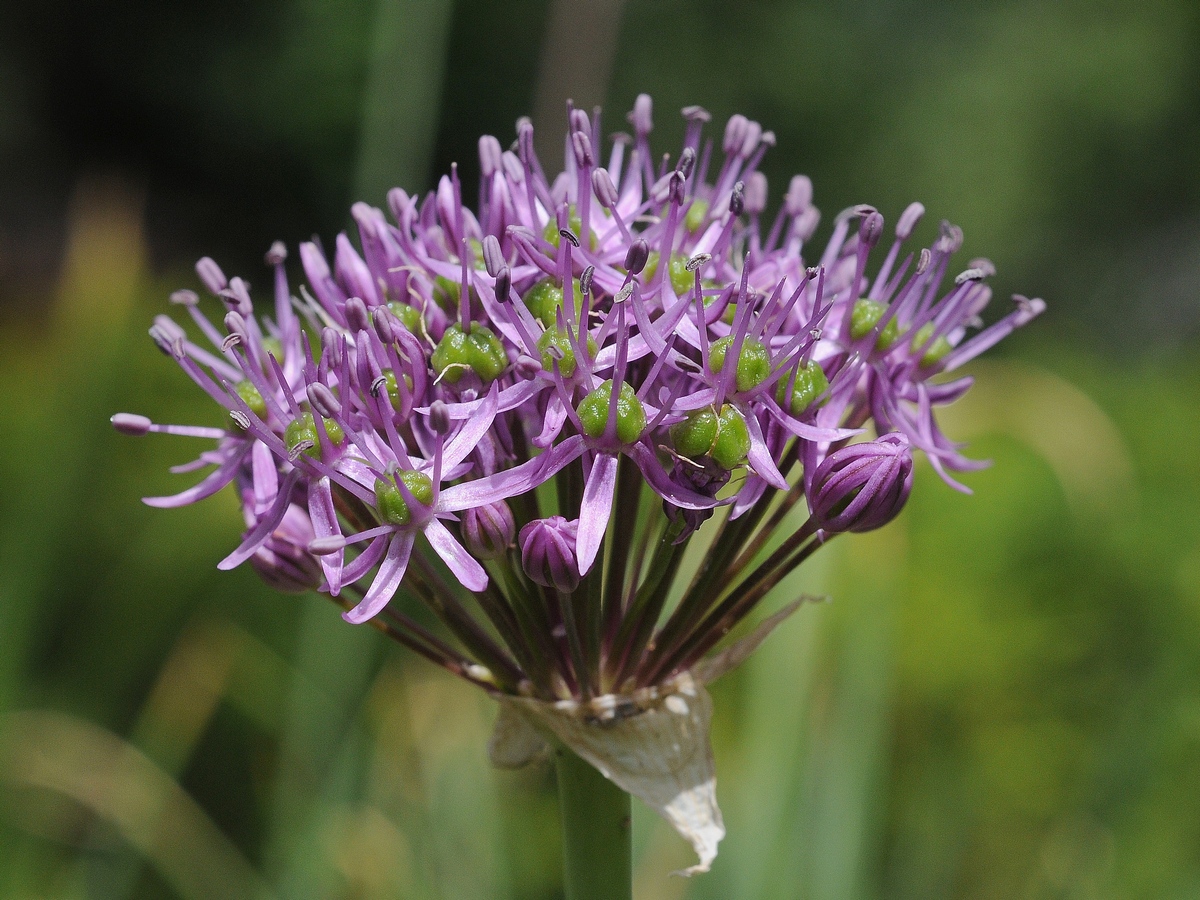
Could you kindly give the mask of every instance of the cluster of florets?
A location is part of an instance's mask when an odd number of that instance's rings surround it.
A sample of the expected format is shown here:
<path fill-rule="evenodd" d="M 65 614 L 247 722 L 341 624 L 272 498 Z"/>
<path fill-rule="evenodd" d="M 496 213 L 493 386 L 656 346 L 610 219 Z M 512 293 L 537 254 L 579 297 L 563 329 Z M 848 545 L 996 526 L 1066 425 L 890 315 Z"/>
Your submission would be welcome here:
<path fill-rule="evenodd" d="M 222 568 L 249 561 L 277 587 L 354 596 L 344 616 L 353 623 L 372 619 L 427 656 L 489 687 L 548 696 L 586 696 L 653 682 L 697 661 L 791 567 L 834 533 L 878 528 L 900 512 L 912 484 L 912 447 L 923 451 L 941 476 L 975 466 L 938 429 L 933 410 L 963 394 L 971 379 L 944 377 L 1041 311 L 1043 303 L 1018 297 L 1014 311 L 983 328 L 991 263 L 977 259 L 943 286 L 962 232 L 946 223 L 929 249 L 903 250 L 924 209 L 915 203 L 902 213 L 881 265 L 867 265 L 884 235 L 884 217 L 865 205 L 841 213 L 819 258 L 803 255 L 819 219 L 807 177 L 794 177 L 774 221 L 766 221 L 767 183 L 757 167 L 774 136 L 740 115 L 729 119 L 719 147 L 701 137 L 708 113 L 688 107 L 685 144 L 673 162 L 650 153 L 650 99 L 642 95 L 630 116 L 633 136 L 619 135 L 602 165 L 599 115 L 571 109 L 564 171 L 550 181 L 533 150 L 533 127 L 521 119 L 512 150 L 490 136 L 479 140 L 482 174 L 477 211 L 466 208 L 456 171 L 423 201 L 395 188 L 387 197 L 390 215 L 360 202 L 353 207 L 360 245 L 339 234 L 332 258 L 314 241 L 298 248 L 306 283 L 293 293 L 280 243 L 266 256 L 275 273 L 273 317 L 256 317 L 248 285 L 205 258 L 196 267 L 202 283 L 225 307 L 220 325 L 208 318 L 191 290 L 172 295 L 213 347 L 206 350 L 166 316 L 150 330 L 155 340 L 226 413 L 223 427 L 166 426 L 123 413 L 113 423 L 126 434 L 162 431 L 217 440 L 186 470 L 216 466 L 198 485 L 151 505 L 186 505 L 234 483 L 241 496 L 248 531 Z M 660 626 L 680 547 L 716 512 L 714 546 L 700 575 Z M 462 645 L 453 647 L 389 604 L 399 590 L 428 602 Z M 752 567 L 772 528 L 803 497 L 810 519 L 766 561 Z M 474 619 L 468 593 L 490 624 Z"/>

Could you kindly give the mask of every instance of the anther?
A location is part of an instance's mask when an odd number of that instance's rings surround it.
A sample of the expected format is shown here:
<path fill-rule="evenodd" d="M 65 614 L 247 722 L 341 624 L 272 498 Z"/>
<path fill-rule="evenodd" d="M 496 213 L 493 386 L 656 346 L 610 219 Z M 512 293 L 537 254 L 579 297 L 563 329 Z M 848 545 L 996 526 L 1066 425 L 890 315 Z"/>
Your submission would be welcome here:
<path fill-rule="evenodd" d="M 369 390 L 373 397 L 378 398 L 382 392 L 386 392 L 387 383 L 387 379 L 385 375 L 381 374 L 370 383 Z"/>
<path fill-rule="evenodd" d="M 194 306 L 198 304 L 199 298 L 196 292 L 186 289 L 182 289 L 173 292 L 169 298 L 170 302 L 177 305 L 190 306 Z"/>
<path fill-rule="evenodd" d="M 649 95 L 642 93 L 636 98 L 633 111 L 627 116 L 628 120 L 634 127 L 635 131 L 642 135 L 649 133 L 653 129 L 652 114 L 652 101 Z"/>
<path fill-rule="evenodd" d="M 896 237 L 902 241 L 907 240 L 925 213 L 925 207 L 920 202 L 913 202 L 905 209 L 897 223 L 896 230 Z"/>
<path fill-rule="evenodd" d="M 479 156 L 481 167 L 481 173 L 484 178 L 489 178 L 502 167 L 502 149 L 498 139 L 490 135 L 485 135 L 479 138 L 478 147 Z"/>
<path fill-rule="evenodd" d="M 251 422 L 249 418 L 243 411 L 234 409 L 236 410 L 230 410 L 229 415 L 231 419 L 240 429 L 245 430 L 249 429 Z"/>
<path fill-rule="evenodd" d="M 624 262 L 624 267 L 631 275 L 637 275 L 644 269 L 649 257 L 649 246 L 645 240 L 640 238 L 629 245 Z"/>
<path fill-rule="evenodd" d="M 584 131 L 574 131 L 571 136 L 572 147 L 577 165 L 582 168 L 587 167 L 592 167 L 595 161 L 590 138 Z"/>
<path fill-rule="evenodd" d="M 982 269 L 976 268 L 971 268 L 962 272 L 955 277 L 955 285 L 961 285 L 970 281 L 978 282 L 985 278 L 986 274 Z"/>
<path fill-rule="evenodd" d="M 732 154 L 740 149 L 745 140 L 749 125 L 749 120 L 741 114 L 734 114 L 728 121 L 725 129 L 723 141 L 723 150 L 727 155 Z"/>
<path fill-rule="evenodd" d="M 543 367 L 540 361 L 528 355 L 522 354 L 517 359 L 514 365 L 514 369 L 517 375 L 526 380 L 534 378 L 538 372 L 542 371 Z"/>
<path fill-rule="evenodd" d="M 347 544 L 345 538 L 339 535 L 330 535 L 312 539 L 306 546 L 310 553 L 319 556 L 330 555 L 338 552 L 344 549 Z"/>
<path fill-rule="evenodd" d="M 579 240 L 571 230 L 567 229 L 560 229 L 559 233 L 561 237 L 569 241 L 574 248 L 579 248 L 580 244 Z"/>
<path fill-rule="evenodd" d="M 923 274 L 929 267 L 932 257 L 931 251 L 927 248 L 922 248 L 919 255 L 915 271 L 917 275 Z"/>
<path fill-rule="evenodd" d="M 589 265 L 584 270 L 580 278 L 580 285 L 581 295 L 585 297 L 590 294 L 595 271 L 594 265 Z"/>
<path fill-rule="evenodd" d="M 696 153 L 694 149 L 690 147 L 686 147 L 682 152 L 676 166 L 676 171 L 680 173 L 685 179 L 690 177 L 695 164 Z"/>
<path fill-rule="evenodd" d="M 340 403 L 329 387 L 319 382 L 315 382 L 308 387 L 307 393 L 310 404 L 314 410 L 324 419 L 333 419 L 339 415 L 341 410 Z"/>
<path fill-rule="evenodd" d="M 712 255 L 708 253 L 698 253 L 687 260 L 685 264 L 685 269 L 689 272 L 694 272 L 701 267 L 711 261 Z"/>
<path fill-rule="evenodd" d="M 216 296 L 228 286 L 228 281 L 217 263 L 209 257 L 203 257 L 196 263 L 195 268 L 197 274 L 208 290 Z"/>
<path fill-rule="evenodd" d="M 702 107 L 697 105 L 690 105 L 685 107 L 680 111 L 685 121 L 706 123 L 710 121 L 712 117 L 710 113 Z"/>
<path fill-rule="evenodd" d="M 686 176 L 681 172 L 677 170 L 669 177 L 669 190 L 668 195 L 671 202 L 676 205 L 681 205 L 685 198 L 685 192 Z"/>
<path fill-rule="evenodd" d="M 431 430 L 436 434 L 440 436 L 444 436 L 449 432 L 451 425 L 451 421 L 449 409 L 446 403 L 439 399 L 432 402 L 429 408 L 429 422 Z"/>
<path fill-rule="evenodd" d="M 482 253 L 486 271 L 494 279 L 506 264 L 498 238 L 492 234 L 487 234 L 482 241 Z"/>
<path fill-rule="evenodd" d="M 630 282 L 621 288 L 614 297 L 614 304 L 618 304 L 626 302 L 632 294 L 634 289 L 634 283 Z"/>
<path fill-rule="evenodd" d="M 984 272 L 985 277 L 991 277 L 996 274 L 996 270 L 992 261 L 986 258 L 978 258 L 970 261 L 968 267 L 974 269 L 978 269 Z"/>
<path fill-rule="evenodd" d="M 382 342 L 386 345 L 392 344 L 395 340 L 395 335 L 392 323 L 392 315 L 384 305 L 376 308 L 372 311 L 372 319 L 376 333 Z"/>
<path fill-rule="evenodd" d="M 729 208 L 732 215 L 736 217 L 742 214 L 745 204 L 745 184 L 741 181 L 737 181 L 734 185 L 730 200 Z"/>
<path fill-rule="evenodd" d="M 503 266 L 497 273 L 495 277 L 495 293 L 497 301 L 503 303 L 508 302 L 511 286 L 511 274 L 508 266 Z"/>
<path fill-rule="evenodd" d="M 788 215 L 795 217 L 801 214 L 810 206 L 812 198 L 812 184 L 810 179 L 803 175 L 797 175 L 792 177 L 785 200 L 785 207 Z"/>
<path fill-rule="evenodd" d="M 585 110 L 578 108 L 571 108 L 568 118 L 570 131 L 577 133 L 590 131 L 591 123 L 589 118 Z"/>
<path fill-rule="evenodd" d="M 274 241 L 265 256 L 266 265 L 275 266 L 281 264 L 286 260 L 287 254 L 286 245 L 281 241 Z"/>
<path fill-rule="evenodd" d="M 607 170 L 603 168 L 595 168 L 591 174 L 591 178 L 593 190 L 601 206 L 607 209 L 612 209 L 618 202 L 619 194 Z"/>
<path fill-rule="evenodd" d="M 369 321 L 366 306 L 362 299 L 357 297 L 351 297 L 345 302 L 344 313 L 348 328 L 354 333 L 367 330 L 369 326 Z"/>
<path fill-rule="evenodd" d="M 860 224 L 859 231 L 860 240 L 869 249 L 874 247 L 878 242 L 883 232 L 884 222 L 882 215 L 876 211 L 872 211 L 864 217 Z"/>
<path fill-rule="evenodd" d="M 143 436 L 149 432 L 152 422 L 149 418 L 140 415 L 125 413 L 119 413 L 111 416 L 110 421 L 114 428 L 120 433 L 131 436 Z"/>
<path fill-rule="evenodd" d="M 755 216 L 760 215 L 766 207 L 767 203 L 768 188 L 766 176 L 758 170 L 751 174 L 745 190 L 745 211 L 749 214 Z"/>

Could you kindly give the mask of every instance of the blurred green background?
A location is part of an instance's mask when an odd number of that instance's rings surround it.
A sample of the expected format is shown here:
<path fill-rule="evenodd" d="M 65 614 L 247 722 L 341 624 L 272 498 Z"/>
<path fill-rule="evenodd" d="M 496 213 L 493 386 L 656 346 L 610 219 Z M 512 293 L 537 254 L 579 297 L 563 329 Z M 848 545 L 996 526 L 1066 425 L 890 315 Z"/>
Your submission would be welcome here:
<path fill-rule="evenodd" d="M 0 568 L 0 896 L 19 898 L 552 898 L 561 895 L 552 772 L 496 773 L 485 761 L 491 701 L 365 630 L 347 627 L 321 598 L 273 595 L 246 569 L 215 570 L 241 530 L 232 495 L 172 513 L 143 507 L 136 498 L 178 489 L 166 467 L 192 457 L 184 439 L 117 437 L 106 421 L 118 409 L 169 421 L 210 423 L 217 414 L 144 335 L 172 289 L 195 286 L 190 264 L 203 254 L 263 285 L 268 244 L 337 234 L 353 197 L 381 204 L 386 186 L 426 187 L 455 160 L 472 181 L 479 133 L 511 139 L 516 116 L 535 111 L 547 151 L 555 149 L 566 98 L 604 104 L 613 131 L 639 91 L 655 96 L 656 148 L 676 148 L 685 103 L 759 119 L 780 139 L 764 165 L 776 203 L 794 171 L 811 175 L 827 223 L 841 207 L 870 201 L 891 220 L 914 198 L 930 209 L 922 240 L 947 216 L 966 230 L 964 260 L 985 254 L 997 264 L 996 293 L 1046 297 L 1049 312 L 976 368 L 981 383 L 943 422 L 996 466 L 969 477 L 975 497 L 956 495 L 923 466 L 907 512 L 884 532 L 836 541 L 787 586 L 835 598 L 794 615 L 747 665 L 714 686 L 719 793 L 729 833 L 712 873 L 686 882 L 666 874 L 690 862 L 687 846 L 650 814 L 635 812 L 636 896 L 650 898 L 1180 898 L 1200 896 L 1200 6 L 1192 0 L 1121 2 L 761 2 L 568 0 L 287 0 L 0 4 Z"/>

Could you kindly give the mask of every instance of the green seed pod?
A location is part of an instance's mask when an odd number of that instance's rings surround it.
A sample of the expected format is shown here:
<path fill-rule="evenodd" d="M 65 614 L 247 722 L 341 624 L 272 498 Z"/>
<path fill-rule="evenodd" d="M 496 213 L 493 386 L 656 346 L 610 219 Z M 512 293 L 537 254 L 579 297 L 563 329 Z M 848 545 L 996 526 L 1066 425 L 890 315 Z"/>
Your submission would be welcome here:
<path fill-rule="evenodd" d="M 422 316 L 420 311 L 413 306 L 395 301 L 387 302 L 387 307 L 404 327 L 411 333 L 418 333 L 422 330 Z"/>
<path fill-rule="evenodd" d="M 268 413 L 266 402 L 251 380 L 246 379 L 235 383 L 234 388 L 238 395 L 259 419 L 265 421 Z"/>
<path fill-rule="evenodd" d="M 790 374 L 784 376 L 779 380 L 776 391 L 776 400 L 781 407 L 790 411 L 793 416 L 799 416 L 811 405 L 814 400 L 828 389 L 828 380 L 821 366 L 813 360 L 798 368 L 790 396 L 787 396 L 789 383 L 792 379 Z"/>
<path fill-rule="evenodd" d="M 431 355 L 431 364 L 435 371 L 449 383 L 458 383 L 467 367 L 477 373 L 484 382 L 490 382 L 499 376 L 508 365 L 507 355 L 501 342 L 491 330 L 477 322 L 472 322 L 469 334 L 463 332 L 460 324 L 454 324 L 447 328 L 440 342 Z"/>
<path fill-rule="evenodd" d="M 750 438 L 747 424 L 740 411 L 732 405 L 727 404 L 722 407 L 718 422 L 717 436 L 710 453 L 713 460 L 724 469 L 730 470 L 744 463 L 750 450 Z"/>
<path fill-rule="evenodd" d="M 571 341 L 566 331 L 549 328 L 538 338 L 537 347 L 540 352 L 543 369 L 548 372 L 553 372 L 556 356 L 559 370 L 565 378 L 570 378 L 576 371 L 577 363 Z M 588 350 L 593 360 L 599 349 L 590 333 L 587 337 Z"/>
<path fill-rule="evenodd" d="M 735 381 L 738 391 L 748 391 L 760 384 L 769 377 L 771 368 L 770 353 L 760 341 L 747 337 L 743 341 L 736 369 Z M 733 336 L 729 335 L 719 339 L 711 345 L 709 357 L 709 367 L 713 373 L 718 374 L 722 371 L 727 353 L 733 342 Z"/>
<path fill-rule="evenodd" d="M 544 230 L 543 236 L 556 249 L 560 247 L 561 237 L 556 215 L 552 215 Z M 582 221 L 573 203 L 568 209 L 568 229 L 579 237 L 582 232 Z M 595 237 L 593 233 L 592 242 L 594 246 Z"/>
<path fill-rule="evenodd" d="M 936 364 L 946 357 L 953 348 L 945 336 L 939 336 L 929 343 L 934 329 L 934 324 L 931 320 L 916 331 L 911 343 L 912 353 L 918 353 L 929 342 L 928 347 L 922 355 L 918 364 L 922 367 L 928 367 Z"/>
<path fill-rule="evenodd" d="M 630 384 L 622 382 L 616 406 L 617 421 L 616 426 L 617 437 L 622 443 L 629 444 L 639 439 L 647 424 L 645 410 Z M 602 436 L 608 423 L 609 408 L 613 385 L 612 380 L 607 380 L 585 397 L 576 409 L 586 435 L 595 438 Z"/>
<path fill-rule="evenodd" d="M 557 312 L 563 302 L 563 289 L 555 279 L 547 278 L 535 283 L 524 295 L 523 300 L 530 313 L 549 329 L 555 328 L 557 323 Z M 572 287 L 575 304 L 575 314 L 577 324 L 582 314 L 582 291 L 578 279 L 572 279 Z M 564 320 L 566 315 L 564 310 Z"/>
<path fill-rule="evenodd" d="M 851 339 L 858 340 L 870 333 L 885 314 L 888 308 L 885 304 L 863 298 L 856 301 L 851 314 Z M 893 316 L 879 334 L 876 341 L 876 350 L 885 351 L 894 345 L 899 336 L 899 323 Z"/>
<path fill-rule="evenodd" d="M 313 413 L 309 410 L 293 421 L 285 428 L 284 441 L 289 452 L 295 452 L 300 445 L 306 443 L 312 444 L 302 451 L 307 455 L 314 458 L 320 458 L 320 444 Z M 322 420 L 328 439 L 335 445 L 340 445 L 345 437 L 341 428 L 334 420 L 324 419 Z"/>
<path fill-rule="evenodd" d="M 726 403 L 718 416 L 711 407 L 692 412 L 686 420 L 671 427 L 670 432 L 676 453 L 697 462 L 707 456 L 724 469 L 730 470 L 744 463 L 750 448 L 749 431 L 743 416 L 736 408 Z"/>
<path fill-rule="evenodd" d="M 406 525 L 411 522 L 412 513 L 402 494 L 395 483 L 388 479 L 378 478 L 375 483 L 376 506 L 382 521 L 397 525 Z M 398 472 L 397 476 L 416 501 L 427 507 L 433 504 L 433 486 L 429 477 L 419 472 L 407 470 Z"/>

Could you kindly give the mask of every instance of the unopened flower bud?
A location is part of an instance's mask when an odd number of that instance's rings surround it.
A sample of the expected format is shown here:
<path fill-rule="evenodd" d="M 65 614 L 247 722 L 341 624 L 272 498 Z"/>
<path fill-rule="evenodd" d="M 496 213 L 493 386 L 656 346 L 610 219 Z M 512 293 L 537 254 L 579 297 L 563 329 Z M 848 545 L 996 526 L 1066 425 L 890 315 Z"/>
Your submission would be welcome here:
<path fill-rule="evenodd" d="M 579 586 L 580 576 L 575 551 L 578 529 L 578 520 L 567 520 L 559 515 L 532 521 L 521 529 L 519 536 L 522 566 L 527 575 L 535 582 L 546 587 L 552 587 L 563 593 L 573 592 Z"/>
<path fill-rule="evenodd" d="M 501 500 L 468 509 L 462 515 L 461 529 L 464 542 L 468 550 L 479 559 L 488 560 L 503 556 L 515 539 L 516 533 L 515 519 L 507 503 Z"/>
<path fill-rule="evenodd" d="M 250 564 L 270 587 L 288 593 L 300 593 L 317 588 L 324 579 L 319 561 L 308 551 L 308 544 L 315 538 L 309 514 L 296 504 L 291 504 L 288 508 L 280 524 L 264 543 L 250 558 Z"/>
<path fill-rule="evenodd" d="M 847 446 L 829 455 L 818 467 L 814 475 L 809 499 L 812 518 L 817 527 L 829 533 L 870 531 L 886 524 L 897 516 L 906 502 L 912 487 L 913 462 L 908 440 L 900 433 L 889 433 L 876 440 Z"/>

